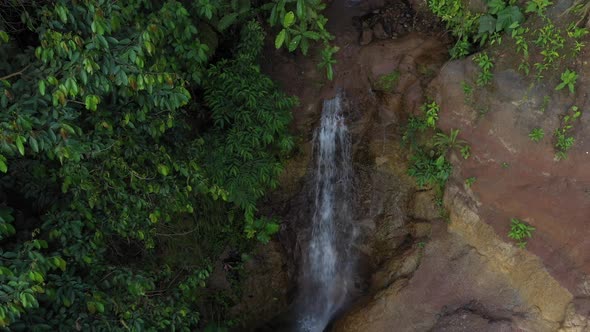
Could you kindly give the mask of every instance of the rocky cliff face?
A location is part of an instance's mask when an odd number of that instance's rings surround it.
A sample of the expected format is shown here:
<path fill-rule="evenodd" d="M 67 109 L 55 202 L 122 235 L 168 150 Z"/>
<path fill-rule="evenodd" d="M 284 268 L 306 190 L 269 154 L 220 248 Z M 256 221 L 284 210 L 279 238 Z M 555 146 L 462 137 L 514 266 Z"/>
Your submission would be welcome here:
<path fill-rule="evenodd" d="M 354 218 L 363 230 L 363 244 L 359 246 L 362 272 L 359 276 L 357 301 L 333 324 L 334 331 L 589 331 L 590 295 L 590 235 L 585 223 L 590 221 L 589 116 L 584 114 L 573 133 L 576 141 L 566 160 L 556 161 L 551 134 L 560 125 L 563 114 L 574 105 L 588 110 L 589 71 L 586 54 L 582 54 L 575 65 L 580 76 L 575 94 L 555 90 L 551 77 L 542 85 L 523 78 L 515 71 L 513 51 L 508 46 L 494 50 L 497 59 L 492 86 L 478 89 L 473 99 L 467 100 L 461 83 L 474 83 L 478 71 L 471 58 L 447 62 L 445 39 L 434 30 L 427 34 L 402 26 L 388 27 L 387 15 L 427 21 L 407 6 L 394 5 L 381 9 L 387 2 L 348 7 L 346 1 L 335 1 L 327 11 L 340 48 L 335 80 L 327 84 L 315 67 L 317 59 L 286 56 L 273 59 L 266 69 L 291 93 L 300 97 L 302 106 L 295 112 L 294 132 L 298 135 L 300 151 L 287 163 L 281 189 L 269 196 L 265 213 L 281 216 L 284 221 L 279 237 L 284 253 L 284 269 L 292 283 L 276 310 L 285 309 L 290 294 L 294 292 L 302 239 L 296 234 L 307 226 L 311 203 L 308 193 L 313 128 L 317 125 L 322 100 L 342 88 L 348 103 L 347 120 L 353 134 L 356 197 Z M 453 156 L 454 171 L 444 196 L 444 205 L 450 214 L 447 221 L 441 219 L 433 190 L 419 189 L 406 174 L 408 152 L 401 144 L 401 129 L 409 114 L 417 113 L 427 97 L 434 98 L 441 107 L 439 124 L 444 131 L 460 129 L 460 138 L 470 142 L 472 156 L 468 161 Z M 519 249 L 507 236 L 511 218 L 518 218 L 537 228 L 526 249 Z M 536 144 L 527 136 L 533 128 L 544 128 L 545 139 Z M 463 183 L 467 177 L 476 177 L 476 182 L 470 188 Z"/>

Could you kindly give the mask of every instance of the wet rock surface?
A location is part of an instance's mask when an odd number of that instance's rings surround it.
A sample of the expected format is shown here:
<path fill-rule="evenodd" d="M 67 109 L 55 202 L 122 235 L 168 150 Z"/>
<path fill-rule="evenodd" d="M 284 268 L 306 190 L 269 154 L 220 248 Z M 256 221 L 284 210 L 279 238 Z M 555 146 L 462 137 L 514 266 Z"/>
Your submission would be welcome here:
<path fill-rule="evenodd" d="M 414 9 L 409 2 L 401 1 L 387 1 L 383 7 L 373 10 L 361 16 L 357 16 L 353 17 L 353 23 L 360 33 L 360 37 L 359 41 L 360 45 L 367 45 L 374 39 L 380 40 L 387 39 L 393 39 L 402 37 L 411 32 L 431 33 L 435 33 L 443 31 L 443 25 L 429 13 L 421 8 Z"/>
<path fill-rule="evenodd" d="M 363 234 L 357 248 L 360 254 L 357 301 L 332 324 L 335 331 L 590 331 L 590 263 L 590 229 L 586 225 L 590 217 L 589 125 L 590 117 L 583 115 L 574 132 L 576 142 L 565 161 L 555 161 L 551 134 L 559 125 L 565 110 L 575 104 L 584 109 L 590 107 L 586 92 L 590 89 L 587 55 L 583 54 L 577 68 L 580 75 L 575 95 L 554 91 L 555 83 L 534 85 L 515 72 L 511 53 L 499 53 L 492 86 L 477 91 L 470 101 L 464 94 L 462 82 L 474 84 L 478 71 L 471 59 L 447 62 L 447 42 L 437 32 L 419 33 L 404 26 L 404 17 L 409 11 L 412 23 L 423 11 L 422 2 L 376 2 L 370 1 L 351 6 L 335 0 L 326 13 L 339 46 L 334 82 L 327 82 L 315 67 L 318 59 L 287 55 L 272 58 L 264 68 L 291 93 L 300 97 L 301 105 L 294 113 L 293 132 L 297 135 L 299 151 L 288 161 L 280 189 L 268 197 L 264 213 L 280 217 L 284 221 L 279 237 L 285 258 L 290 290 L 281 296 L 287 302 L 296 290 L 297 266 L 303 239 L 297 237 L 298 231 L 307 227 L 311 205 L 309 171 L 313 161 L 312 151 L 313 129 L 318 123 L 322 100 L 331 97 L 341 88 L 348 102 L 347 123 L 352 131 L 356 192 L 354 217 Z M 450 214 L 448 222 L 441 220 L 434 192 L 418 189 L 412 179 L 406 175 L 408 150 L 400 144 L 402 127 L 409 115 L 417 113 L 429 96 L 442 106 L 439 123 L 443 130 L 460 129 L 460 138 L 470 142 L 472 156 L 467 162 L 458 156 L 453 156 L 454 172 L 446 191 L 444 203 Z M 511 217 L 518 217 L 537 229 L 526 250 L 518 249 L 507 236 Z M 542 143 L 534 144 L 527 135 L 539 126 L 547 133 Z M 476 177 L 476 182 L 469 188 L 463 184 L 467 177 Z M 267 330 L 281 330 L 282 324 L 267 324 Z M 359 45 L 360 35 L 367 31 L 363 46 Z M 387 16 L 401 25 L 403 29 L 389 23 Z"/>

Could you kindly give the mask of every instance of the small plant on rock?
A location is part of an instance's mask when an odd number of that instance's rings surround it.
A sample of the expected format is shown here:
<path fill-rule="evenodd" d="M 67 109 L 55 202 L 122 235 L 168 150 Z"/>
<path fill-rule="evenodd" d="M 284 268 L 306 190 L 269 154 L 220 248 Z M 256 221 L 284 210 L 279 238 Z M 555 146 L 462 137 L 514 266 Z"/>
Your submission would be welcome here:
<path fill-rule="evenodd" d="M 543 112 L 545 112 L 546 111 L 548 106 L 549 106 L 550 100 L 551 100 L 549 96 L 545 95 L 547 96 L 544 96 L 540 111 Z"/>
<path fill-rule="evenodd" d="M 466 104 L 470 104 L 473 103 L 473 97 L 474 87 L 465 81 L 462 81 L 461 84 L 464 95 L 464 100 Z"/>
<path fill-rule="evenodd" d="M 541 128 L 534 128 L 529 134 L 529 138 L 534 142 L 538 142 L 542 140 L 544 136 L 544 130 Z"/>
<path fill-rule="evenodd" d="M 437 113 L 441 110 L 440 109 L 439 105 L 434 101 L 433 102 L 422 105 L 421 109 L 425 114 L 426 118 L 425 119 L 425 123 L 426 123 L 428 127 L 435 128 L 439 117 Z"/>
<path fill-rule="evenodd" d="M 333 66 L 336 62 L 333 55 L 339 50 L 339 47 L 335 46 L 327 46 L 321 51 L 321 55 L 322 59 L 318 65 L 319 68 L 325 68 L 326 72 L 326 75 L 329 80 L 333 80 Z"/>
<path fill-rule="evenodd" d="M 433 137 L 434 146 L 438 148 L 442 151 L 450 150 L 461 146 L 467 142 L 456 138 L 458 137 L 459 131 L 458 129 L 451 129 L 450 133 L 451 134 L 447 135 L 443 132 L 439 132 Z"/>
<path fill-rule="evenodd" d="M 470 147 L 465 140 L 457 139 L 459 133 L 459 129 L 451 129 L 449 136 L 443 132 L 436 133 L 433 139 L 433 147 L 438 148 L 441 153 L 444 154 L 448 151 L 456 148 L 460 149 L 460 152 L 464 159 L 468 159 L 470 155 Z"/>
<path fill-rule="evenodd" d="M 470 188 L 476 180 L 476 177 L 470 177 L 466 179 L 465 180 L 465 185 Z"/>
<path fill-rule="evenodd" d="M 491 70 L 494 65 L 491 58 L 489 57 L 487 53 L 479 53 L 472 58 L 477 64 L 480 67 L 481 71 L 477 79 L 477 85 L 484 86 L 490 84 L 493 77 Z"/>
<path fill-rule="evenodd" d="M 451 173 L 452 166 L 443 155 L 436 156 L 436 155 L 431 156 L 424 151 L 418 151 L 410 157 L 411 165 L 408 171 L 409 175 L 415 178 L 419 187 L 424 187 L 428 185 L 437 186 L 443 189 Z"/>
<path fill-rule="evenodd" d="M 569 132 L 573 129 L 573 122 L 581 117 L 582 111 L 575 105 L 571 107 L 572 114 L 566 114 L 562 120 L 562 126 L 556 129 L 554 135 L 556 139 L 555 148 L 557 149 L 556 158 L 561 161 L 567 157 L 567 152 L 573 145 L 575 141 L 574 137 L 569 136 Z"/>
<path fill-rule="evenodd" d="M 460 152 L 461 154 L 464 159 L 468 159 L 471 155 L 471 149 L 470 145 L 465 144 L 461 147 Z"/>
<path fill-rule="evenodd" d="M 556 89 L 554 90 L 560 90 L 567 86 L 571 94 L 575 92 L 575 86 L 578 76 L 578 74 L 574 71 L 572 71 L 568 69 L 566 69 L 561 75 L 561 83 L 557 85 Z"/>
<path fill-rule="evenodd" d="M 380 76 L 375 85 L 375 87 L 379 90 L 386 91 L 388 92 L 394 89 L 400 77 L 400 72 L 397 70 L 395 70 L 390 73 L 385 75 Z"/>
<path fill-rule="evenodd" d="M 527 239 L 532 238 L 532 233 L 535 229 L 535 228 L 527 224 L 516 218 L 511 218 L 511 225 L 509 233 L 508 232 L 508 237 L 516 241 L 519 248 L 524 249 L 527 243 Z"/>

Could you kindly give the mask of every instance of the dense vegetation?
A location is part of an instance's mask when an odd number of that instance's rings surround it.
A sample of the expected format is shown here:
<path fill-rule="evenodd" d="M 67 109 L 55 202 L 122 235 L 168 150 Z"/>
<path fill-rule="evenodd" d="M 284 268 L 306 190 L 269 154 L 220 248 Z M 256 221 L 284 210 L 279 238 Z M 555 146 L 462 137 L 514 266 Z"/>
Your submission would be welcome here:
<path fill-rule="evenodd" d="M 582 67 L 579 57 L 583 54 L 588 43 L 590 32 L 587 24 L 590 12 L 590 2 L 583 0 L 573 1 L 565 11 L 549 0 L 484 0 L 485 8 L 480 8 L 472 3 L 460 0 L 427 0 L 429 9 L 442 20 L 457 40 L 449 53 L 455 59 L 469 56 L 478 68 L 477 78 L 461 82 L 466 105 L 483 117 L 490 109 L 477 89 L 493 89 L 495 67 L 512 69 L 520 73 L 522 77 L 530 83 L 529 91 L 538 87 L 545 92 L 541 106 L 536 112 L 545 113 L 551 104 L 552 98 L 562 101 L 566 96 L 570 98 L 571 104 L 560 109 L 559 124 L 550 137 L 542 127 L 535 127 L 527 135 L 533 143 L 539 143 L 551 137 L 556 161 L 567 159 L 569 150 L 575 145 L 574 135 L 584 111 L 577 103 L 581 92 L 576 90 Z M 444 186 L 452 166 L 445 167 L 445 153 L 430 147 L 441 146 L 441 142 L 457 141 L 452 129 L 449 137 L 442 133 L 421 135 L 426 143 L 421 145 L 414 144 L 418 151 L 411 157 L 410 175 L 415 177 L 418 184 Z M 535 228 L 515 218 L 511 218 L 508 237 L 516 241 L 520 248 L 526 248 L 527 239 L 531 238 Z M 423 116 L 410 118 L 404 138 L 412 139 L 428 127 Z M 476 177 L 468 177 L 464 183 L 468 188 L 475 183 Z M 463 157 L 469 156 L 465 146 L 460 149 Z M 502 162 L 501 168 L 509 168 L 508 162 Z M 426 111 L 426 119 L 431 119 Z"/>
<path fill-rule="evenodd" d="M 289 50 L 302 49 L 306 54 L 311 40 L 324 41 L 326 50 L 332 50 L 319 10 L 323 9 L 319 0 L 276 1 L 263 5 L 251 0 L 220 0 L 168 1 L 142 0 L 115 1 L 99 0 L 8 0 L 0 4 L 0 195 L 0 327 L 26 331 L 81 330 L 174 330 L 191 331 L 223 322 L 227 317 L 217 312 L 205 286 L 213 264 L 225 248 L 245 253 L 255 240 L 265 242 L 278 230 L 277 221 L 258 215 L 256 205 L 267 190 L 276 186 L 281 162 L 294 145 L 287 130 L 295 100 L 281 92 L 273 82 L 261 72 L 258 63 L 264 39 L 263 28 L 282 22 L 285 30 L 270 28 L 274 33 L 282 33 Z M 332 72 L 330 57 L 321 64 Z"/>

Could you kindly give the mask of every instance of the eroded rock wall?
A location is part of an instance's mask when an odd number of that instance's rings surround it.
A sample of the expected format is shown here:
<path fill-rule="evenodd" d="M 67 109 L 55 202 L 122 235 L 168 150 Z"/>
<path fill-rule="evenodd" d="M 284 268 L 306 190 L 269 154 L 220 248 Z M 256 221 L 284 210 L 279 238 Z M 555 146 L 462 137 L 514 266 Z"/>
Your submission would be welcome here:
<path fill-rule="evenodd" d="M 478 71 L 471 59 L 447 62 L 445 39 L 441 35 L 417 33 L 394 36 L 375 15 L 381 12 L 375 8 L 348 8 L 336 0 L 327 12 L 340 49 L 334 82 L 326 82 L 315 68 L 318 59 L 287 56 L 272 59 L 267 69 L 291 93 L 301 97 L 301 107 L 295 111 L 294 131 L 298 136 L 299 150 L 287 164 L 281 188 L 270 197 L 265 212 L 282 218 L 284 222 L 279 238 L 285 253 L 291 293 L 296 291 L 298 251 L 302 248 L 297 233 L 306 227 L 312 203 L 307 195 L 312 154 L 312 134 L 320 115 L 322 101 L 342 89 L 348 102 L 347 121 L 353 135 L 356 200 L 354 217 L 364 233 L 359 249 L 362 270 L 358 301 L 334 323 L 334 331 L 587 331 L 590 308 L 589 248 L 590 188 L 588 115 L 583 115 L 574 132 L 576 142 L 566 160 L 556 161 L 551 134 L 560 124 L 562 114 L 574 104 L 585 110 L 590 106 L 586 92 L 590 86 L 587 57 L 584 53 L 576 64 L 580 77 L 575 95 L 555 90 L 553 83 L 535 84 L 515 72 L 513 50 L 498 51 L 492 86 L 478 89 L 469 101 L 462 87 L 463 83 L 474 85 Z M 454 173 L 445 192 L 444 203 L 450 214 L 448 223 L 441 219 L 431 190 L 419 189 L 406 174 L 408 150 L 400 144 L 402 127 L 409 114 L 416 114 L 428 97 L 435 99 L 441 107 L 439 126 L 445 131 L 460 129 L 460 138 L 470 143 L 472 156 L 468 161 L 453 156 Z M 525 251 L 518 248 L 507 236 L 511 217 L 522 219 L 537 228 Z M 544 128 L 546 139 L 536 144 L 527 136 L 533 128 Z M 372 25 L 354 27 L 354 17 L 362 16 L 371 13 Z M 384 88 L 378 79 L 397 72 L 395 83 Z M 475 177 L 476 181 L 470 188 L 463 183 L 467 177 Z M 368 26 L 372 29 L 370 40 L 362 40 Z"/>

